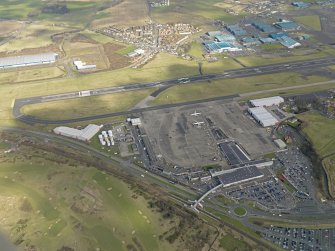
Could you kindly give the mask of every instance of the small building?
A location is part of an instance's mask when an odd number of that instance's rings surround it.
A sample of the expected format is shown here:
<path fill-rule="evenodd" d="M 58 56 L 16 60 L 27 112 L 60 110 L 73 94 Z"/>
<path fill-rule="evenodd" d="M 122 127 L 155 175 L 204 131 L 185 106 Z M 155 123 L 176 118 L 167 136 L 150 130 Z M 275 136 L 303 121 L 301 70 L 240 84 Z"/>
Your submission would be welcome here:
<path fill-rule="evenodd" d="M 40 53 L 42 54 L 29 55 L 25 55 L 9 57 L 0 58 L 0 69 L 12 68 L 29 66 L 45 64 L 50 64 L 55 62 L 57 58 L 58 54 L 54 53 Z"/>
<path fill-rule="evenodd" d="M 255 107 L 253 108 L 248 108 L 248 113 L 263 127 L 267 127 L 276 125 L 279 121 L 267 110 L 263 107 Z"/>
<path fill-rule="evenodd" d="M 286 148 L 286 144 L 283 140 L 279 139 L 275 139 L 277 140 L 274 140 L 275 145 L 280 149 L 285 149 Z"/>
<path fill-rule="evenodd" d="M 98 133 L 101 127 L 97 125 L 93 124 L 90 124 L 83 129 L 78 129 L 62 126 L 54 128 L 53 131 L 56 134 L 84 141 L 89 141 L 92 137 Z"/>
<path fill-rule="evenodd" d="M 292 6 L 299 8 L 307 8 L 311 5 L 309 3 L 303 2 L 292 2 Z"/>
<path fill-rule="evenodd" d="M 96 65 L 92 64 L 87 65 L 86 63 L 79 60 L 75 60 L 74 62 L 73 60 L 73 63 L 75 66 L 77 70 L 83 70 L 96 69 Z"/>
<path fill-rule="evenodd" d="M 284 102 L 284 99 L 282 97 L 278 96 L 272 96 L 274 97 L 269 97 L 258 99 L 251 100 L 249 101 L 252 106 L 257 107 L 271 106 L 275 105 L 279 105 Z"/>
<path fill-rule="evenodd" d="M 141 119 L 137 117 L 132 117 L 134 118 L 129 118 L 126 120 L 130 123 L 132 124 L 130 125 L 136 126 L 140 126 L 142 124 Z"/>

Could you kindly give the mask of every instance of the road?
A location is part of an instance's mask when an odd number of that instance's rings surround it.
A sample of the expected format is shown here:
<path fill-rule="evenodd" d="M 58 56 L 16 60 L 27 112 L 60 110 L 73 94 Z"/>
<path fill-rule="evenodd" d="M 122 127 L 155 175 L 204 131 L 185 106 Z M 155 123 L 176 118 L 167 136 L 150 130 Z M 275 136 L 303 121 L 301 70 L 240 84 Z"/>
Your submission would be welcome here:
<path fill-rule="evenodd" d="M 165 105 L 140 109 L 135 109 L 130 111 L 126 111 L 92 116 L 62 120 L 46 120 L 24 115 L 21 112 L 21 108 L 26 105 L 77 98 L 87 96 L 95 96 L 114 93 L 138 90 L 156 87 L 156 88 L 165 89 L 177 85 L 221 79 L 226 79 L 246 77 L 283 72 L 305 69 L 312 69 L 335 64 L 335 58 L 331 57 L 305 61 L 299 61 L 287 63 L 267 65 L 256 67 L 250 67 L 227 71 L 223 73 L 204 75 L 200 75 L 175 79 L 166 80 L 157 82 L 140 83 L 136 83 L 123 86 L 101 88 L 97 89 L 78 92 L 70 92 L 51 95 L 31 97 L 20 99 L 16 99 L 13 108 L 13 116 L 25 123 L 32 124 L 64 124 L 111 117 L 115 116 L 126 115 L 132 113 L 136 113 L 149 110 L 154 110 L 177 106 L 177 105 Z M 227 99 L 237 97 L 240 95 L 231 95 L 233 96 L 222 97 L 216 99 Z M 190 104 L 200 102 L 198 101 L 183 103 L 178 105 L 181 105 Z"/>

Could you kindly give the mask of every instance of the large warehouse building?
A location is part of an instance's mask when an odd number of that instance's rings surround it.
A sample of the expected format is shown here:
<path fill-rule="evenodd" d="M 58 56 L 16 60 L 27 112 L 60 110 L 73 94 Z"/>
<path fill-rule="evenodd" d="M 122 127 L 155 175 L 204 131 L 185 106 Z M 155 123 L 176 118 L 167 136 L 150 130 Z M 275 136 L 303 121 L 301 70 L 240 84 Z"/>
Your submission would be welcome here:
<path fill-rule="evenodd" d="M 58 54 L 54 53 L 44 53 L 42 54 L 30 55 L 26 55 L 10 57 L 0 58 L 0 69 L 12 68 L 19 67 L 30 66 L 34 65 L 47 64 L 53 63 L 56 61 Z"/>
<path fill-rule="evenodd" d="M 81 130 L 63 126 L 54 128 L 54 133 L 60 135 L 68 137 L 73 138 L 84 141 L 89 141 L 93 136 L 99 132 L 100 128 L 100 126 L 94 124 L 90 124 L 83 129 L 81 129 Z"/>
<path fill-rule="evenodd" d="M 250 100 L 251 105 L 255 107 L 260 107 L 269 106 L 278 105 L 284 102 L 284 99 L 282 97 L 278 96 L 272 96 L 274 97 L 270 97 L 258 99 Z"/>
<path fill-rule="evenodd" d="M 223 187 L 227 187 L 229 186 L 238 184 L 249 181 L 259 178 L 262 178 L 264 175 L 257 167 L 253 166 L 248 166 L 244 167 L 233 169 L 228 170 L 224 173 L 218 177 Z"/>
<path fill-rule="evenodd" d="M 268 111 L 263 107 L 255 107 L 253 108 L 248 108 L 248 111 L 257 122 L 264 127 L 267 127 L 276 125 L 278 122 L 278 120 Z"/>

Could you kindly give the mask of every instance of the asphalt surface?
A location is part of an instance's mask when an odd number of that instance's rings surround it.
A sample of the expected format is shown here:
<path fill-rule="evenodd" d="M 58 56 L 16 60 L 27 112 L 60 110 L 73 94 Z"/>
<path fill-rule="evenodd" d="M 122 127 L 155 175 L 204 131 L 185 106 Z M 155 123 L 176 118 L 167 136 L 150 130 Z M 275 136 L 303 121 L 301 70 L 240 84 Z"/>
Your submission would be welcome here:
<path fill-rule="evenodd" d="M 87 96 L 95 96 L 113 93 L 123 92 L 151 88 L 155 87 L 161 89 L 165 89 L 177 85 L 221 79 L 226 79 L 247 77 L 267 74 L 283 72 L 306 69 L 312 69 L 335 64 L 335 58 L 333 57 L 304 61 L 299 61 L 286 63 L 267 65 L 255 67 L 250 67 L 227 71 L 223 73 L 204 75 L 200 75 L 175 79 L 166 80 L 157 82 L 139 83 L 130 84 L 125 86 L 108 87 L 84 91 L 63 93 L 51 95 L 31 97 L 30 98 L 16 99 L 13 108 L 13 116 L 23 122 L 29 124 L 64 124 L 84 121 L 111 117 L 141 112 L 149 110 L 153 110 L 178 106 L 176 105 L 166 105 L 133 110 L 85 117 L 62 120 L 51 120 L 41 119 L 25 115 L 21 113 L 21 108 L 26 105 L 77 98 Z M 199 101 L 178 104 L 181 105 L 199 103 Z M 232 96 L 218 98 L 223 99 L 232 98 Z"/>

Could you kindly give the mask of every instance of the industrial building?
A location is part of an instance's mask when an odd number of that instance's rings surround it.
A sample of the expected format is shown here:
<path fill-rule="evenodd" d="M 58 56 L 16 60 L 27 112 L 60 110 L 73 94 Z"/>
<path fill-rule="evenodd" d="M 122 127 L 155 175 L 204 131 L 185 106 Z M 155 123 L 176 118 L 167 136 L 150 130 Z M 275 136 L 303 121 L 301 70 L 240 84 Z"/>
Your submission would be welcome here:
<path fill-rule="evenodd" d="M 218 42 L 232 42 L 236 41 L 236 39 L 233 35 L 229 34 L 220 34 L 222 35 L 215 36 L 215 40 Z"/>
<path fill-rule="evenodd" d="M 223 33 L 220 31 L 210 31 L 206 33 L 207 35 L 213 37 L 221 35 Z"/>
<path fill-rule="evenodd" d="M 293 39 L 289 37 L 282 37 L 277 40 L 284 46 L 290 49 L 300 46 L 301 46 L 301 44 Z"/>
<path fill-rule="evenodd" d="M 282 97 L 278 96 L 272 96 L 274 97 L 270 97 L 264 98 L 251 100 L 249 101 L 251 105 L 255 107 L 268 106 L 279 105 L 284 102 L 284 99 Z"/>
<path fill-rule="evenodd" d="M 281 21 L 274 24 L 275 27 L 284 31 L 291 31 L 298 30 L 300 29 L 300 25 L 295 22 L 288 20 L 279 20 Z"/>
<path fill-rule="evenodd" d="M 142 123 L 140 118 L 136 117 L 131 117 L 133 118 L 128 118 L 127 120 L 131 125 L 136 126 L 140 126 Z"/>
<path fill-rule="evenodd" d="M 0 58 L 0 69 L 12 68 L 28 66 L 44 64 L 50 64 L 55 62 L 57 58 L 58 54 L 54 53 L 42 53 L 44 54 L 26 55 L 10 57 Z"/>
<path fill-rule="evenodd" d="M 307 8 L 311 5 L 309 3 L 303 2 L 292 2 L 292 4 L 294 7 L 301 8 Z"/>
<path fill-rule="evenodd" d="M 248 108 L 248 112 L 261 126 L 266 127 L 272 126 L 276 125 L 279 121 L 267 110 L 263 107 L 255 107 L 251 108 Z"/>
<path fill-rule="evenodd" d="M 209 54 L 210 53 L 221 53 L 225 51 L 241 51 L 242 49 L 237 47 L 231 43 L 225 42 L 207 42 L 203 43 L 205 47 Z"/>
<path fill-rule="evenodd" d="M 97 125 L 93 124 L 90 124 L 83 129 L 78 129 L 62 126 L 54 128 L 53 131 L 56 134 L 84 141 L 89 141 L 92 137 L 98 133 L 101 127 Z"/>
<path fill-rule="evenodd" d="M 253 166 L 247 166 L 245 167 L 244 167 L 233 169 L 228 170 L 224 173 L 218 177 L 223 187 L 226 187 L 234 185 L 253 180 L 258 178 L 262 178 L 264 175 L 257 167 Z"/>
<path fill-rule="evenodd" d="M 277 33 L 269 34 L 269 37 L 273 39 L 279 39 L 283 37 L 288 37 L 289 35 L 288 33 L 284 32 L 281 32 Z"/>
<path fill-rule="evenodd" d="M 237 24 L 233 25 L 228 25 L 227 24 L 226 29 L 230 32 L 235 36 L 243 36 L 247 35 L 247 32 Z"/>
<path fill-rule="evenodd" d="M 277 42 L 275 39 L 268 37 L 266 38 L 261 38 L 259 39 L 261 43 L 266 44 L 278 43 Z"/>
<path fill-rule="evenodd" d="M 96 65 L 87 65 L 86 63 L 79 60 L 75 60 L 73 63 L 76 67 L 77 70 L 83 70 L 96 69 Z"/>
<path fill-rule="evenodd" d="M 241 39 L 242 44 L 245 46 L 256 45 L 260 44 L 260 42 L 258 38 L 250 37 L 245 37 Z"/>
<path fill-rule="evenodd" d="M 276 30 L 272 25 L 265 23 L 257 21 L 256 21 L 251 24 L 259 30 L 263 32 L 269 33 L 273 32 L 277 31 Z"/>

